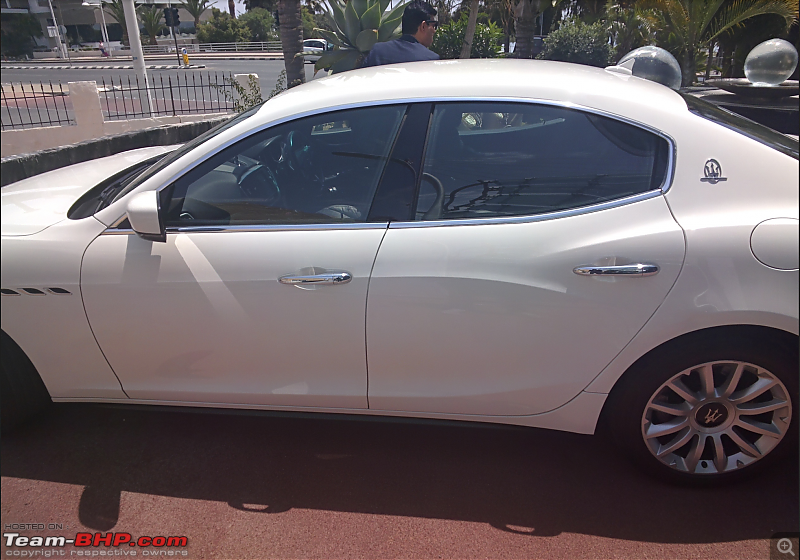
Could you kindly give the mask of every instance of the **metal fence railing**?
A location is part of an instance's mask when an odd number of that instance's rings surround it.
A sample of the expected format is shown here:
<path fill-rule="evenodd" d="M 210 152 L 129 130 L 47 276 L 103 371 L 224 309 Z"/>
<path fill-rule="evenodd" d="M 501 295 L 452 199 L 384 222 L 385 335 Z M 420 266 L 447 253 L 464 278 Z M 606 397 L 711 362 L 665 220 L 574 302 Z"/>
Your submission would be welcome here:
<path fill-rule="evenodd" d="M 270 41 L 268 42 L 252 42 L 230 43 L 206 43 L 180 44 L 178 48 L 186 48 L 189 54 L 205 52 L 282 52 L 281 41 Z M 143 54 L 152 54 L 168 53 L 176 51 L 174 45 L 163 44 L 165 45 L 142 45 Z"/>
<path fill-rule="evenodd" d="M 235 89 L 233 75 L 228 73 L 194 72 L 190 74 L 149 76 L 148 88 L 136 76 L 101 78 L 97 84 L 103 118 L 107 121 L 113 121 L 162 116 L 235 112 L 235 104 L 238 94 Z M 0 100 L 0 129 L 7 130 L 76 124 L 74 105 L 85 103 L 71 98 L 68 84 L 44 83 L 3 84 L 1 88 L 2 96 Z"/>
<path fill-rule="evenodd" d="M 235 111 L 233 101 L 235 94 L 232 74 L 222 74 L 206 72 L 185 75 L 152 77 L 148 88 L 136 78 L 101 79 L 98 87 L 105 120 L 122 120 L 155 116 L 173 116 L 190 114 L 225 113 Z"/>
<path fill-rule="evenodd" d="M 75 123 L 72 107 L 68 94 L 68 90 L 60 83 L 55 83 L 3 84 L 0 90 L 0 130 L 51 126 L 57 126 L 70 125 Z"/>

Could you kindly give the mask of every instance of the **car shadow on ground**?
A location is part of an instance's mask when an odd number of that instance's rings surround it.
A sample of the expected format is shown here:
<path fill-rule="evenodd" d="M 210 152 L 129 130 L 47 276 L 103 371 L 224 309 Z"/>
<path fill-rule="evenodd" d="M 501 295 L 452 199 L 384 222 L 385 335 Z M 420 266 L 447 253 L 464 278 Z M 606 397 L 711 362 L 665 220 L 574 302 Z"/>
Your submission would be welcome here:
<path fill-rule="evenodd" d="M 798 514 L 789 497 L 798 495 L 798 459 L 792 456 L 753 481 L 720 488 L 685 488 L 660 483 L 646 476 L 615 454 L 602 438 L 542 430 L 469 423 L 449 423 L 288 415 L 271 415 L 83 405 L 58 405 L 46 418 L 2 440 L 2 476 L 86 486 L 79 503 L 79 520 L 88 528 L 108 532 L 118 523 L 121 491 L 163 496 L 224 502 L 237 509 L 268 515 L 297 508 L 480 522 L 508 532 L 546 536 L 569 532 L 648 542 L 710 543 L 769 537 L 773 532 L 797 530 Z"/>

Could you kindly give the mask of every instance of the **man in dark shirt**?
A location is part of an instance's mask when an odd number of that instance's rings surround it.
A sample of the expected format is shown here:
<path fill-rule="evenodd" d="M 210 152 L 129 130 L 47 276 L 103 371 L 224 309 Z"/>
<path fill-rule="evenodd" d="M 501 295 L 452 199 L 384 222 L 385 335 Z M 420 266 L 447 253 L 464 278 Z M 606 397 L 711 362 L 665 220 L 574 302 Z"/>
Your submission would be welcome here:
<path fill-rule="evenodd" d="M 402 36 L 392 41 L 377 43 L 372 48 L 363 65 L 365 67 L 404 62 L 432 60 L 439 60 L 439 55 L 429 50 L 438 24 L 436 17 L 437 11 L 426 0 L 413 0 L 404 10 L 402 21 Z"/>

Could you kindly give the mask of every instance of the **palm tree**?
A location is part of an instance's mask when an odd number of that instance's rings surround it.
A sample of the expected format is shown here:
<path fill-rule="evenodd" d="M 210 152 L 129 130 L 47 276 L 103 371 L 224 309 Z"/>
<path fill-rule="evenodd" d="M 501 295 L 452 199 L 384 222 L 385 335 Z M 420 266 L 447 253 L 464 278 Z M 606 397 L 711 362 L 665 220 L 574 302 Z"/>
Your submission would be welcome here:
<path fill-rule="evenodd" d="M 696 70 L 696 54 L 699 49 L 728 31 L 738 27 L 751 18 L 766 14 L 774 14 L 783 18 L 789 27 L 797 20 L 799 0 L 637 0 L 637 7 L 653 9 L 660 12 L 673 45 L 672 51 L 681 64 L 683 86 L 689 85 L 695 80 Z"/>
<path fill-rule="evenodd" d="M 653 43 L 655 38 L 654 31 L 655 15 L 636 7 L 626 7 L 617 0 L 608 0 L 606 6 L 606 24 L 612 44 L 615 48 L 614 61 L 618 62 L 623 56 L 635 49 Z"/>
<path fill-rule="evenodd" d="M 479 5 L 479 0 L 471 0 L 469 8 L 469 16 L 463 44 L 459 57 L 461 59 L 470 59 L 471 47 L 474 37 L 477 21 L 477 17 Z"/>
<path fill-rule="evenodd" d="M 109 0 L 102 3 L 106 10 L 106 14 L 110 15 L 122 28 L 122 42 L 125 46 L 129 45 L 128 33 L 125 18 L 124 8 L 121 0 Z"/>
<path fill-rule="evenodd" d="M 235 4 L 234 0 L 228 0 L 228 7 L 231 18 L 235 19 L 236 17 L 235 8 Z"/>
<path fill-rule="evenodd" d="M 516 41 L 515 56 L 518 58 L 532 58 L 533 54 L 533 39 L 536 29 L 536 20 L 542 12 L 559 4 L 563 0 L 516 0 L 514 8 L 514 17 L 516 33 Z"/>
<path fill-rule="evenodd" d="M 157 45 L 157 35 L 166 27 L 161 22 L 163 15 L 162 9 L 154 5 L 140 5 L 138 8 L 139 17 L 149 38 L 149 45 Z"/>
<path fill-rule="evenodd" d="M 303 30 L 300 0 L 279 0 L 278 6 L 280 34 L 286 72 L 287 87 L 291 88 L 305 82 L 304 60 L 301 55 L 303 51 Z"/>
<path fill-rule="evenodd" d="M 206 10 L 210 8 L 212 4 L 211 0 L 183 0 L 182 6 L 194 19 L 194 23 L 196 30 L 200 24 L 200 17 Z"/>

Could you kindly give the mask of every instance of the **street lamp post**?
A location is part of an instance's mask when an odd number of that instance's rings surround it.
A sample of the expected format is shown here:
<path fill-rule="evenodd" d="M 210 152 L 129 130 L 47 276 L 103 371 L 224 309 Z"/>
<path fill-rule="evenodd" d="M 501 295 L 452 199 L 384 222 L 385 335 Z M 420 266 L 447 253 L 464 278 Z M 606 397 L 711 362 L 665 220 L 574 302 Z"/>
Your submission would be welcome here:
<path fill-rule="evenodd" d="M 61 34 L 58 22 L 55 17 L 53 8 L 51 0 L 48 0 L 48 3 L 53 23 L 56 29 L 58 45 L 61 58 L 67 58 L 68 55 L 61 39 Z"/>
<path fill-rule="evenodd" d="M 134 69 L 143 82 L 145 86 L 148 109 L 146 113 L 151 113 L 153 106 L 149 89 L 149 83 L 143 56 L 143 52 L 134 2 L 134 0 L 122 0 L 128 34 Z M 143 104 L 145 100 L 143 97 L 141 100 Z"/>

